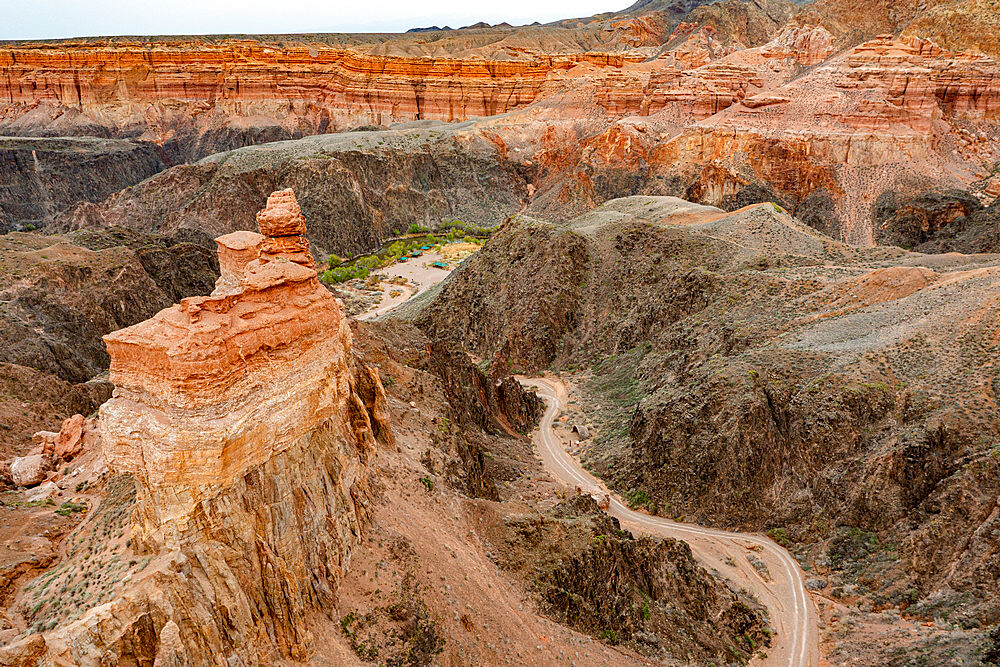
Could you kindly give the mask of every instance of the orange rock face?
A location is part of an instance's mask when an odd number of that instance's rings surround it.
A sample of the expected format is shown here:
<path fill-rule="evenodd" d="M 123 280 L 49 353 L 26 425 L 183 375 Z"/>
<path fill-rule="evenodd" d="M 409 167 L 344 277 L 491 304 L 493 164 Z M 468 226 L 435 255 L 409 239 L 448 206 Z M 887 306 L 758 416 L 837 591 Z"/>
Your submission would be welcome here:
<path fill-rule="evenodd" d="M 614 68 L 643 57 L 609 53 L 521 54 L 517 59 L 445 58 L 379 55 L 345 47 L 333 47 L 322 44 L 276 45 L 247 40 L 226 40 L 219 42 L 102 43 L 96 42 L 31 43 L 0 47 L 0 102 L 9 105 L 0 117 L 14 118 L 41 104 L 52 105 L 51 116 L 61 116 L 65 107 L 110 121 L 117 130 L 146 126 L 145 138 L 162 143 L 170 138 L 180 122 L 216 110 L 224 117 L 268 116 L 293 133 L 309 134 L 365 124 L 424 119 L 459 120 L 502 113 L 525 106 L 537 98 L 547 81 L 582 63 Z M 168 110 L 155 105 L 167 100 L 173 104 Z M 210 123 L 212 114 L 195 122 Z"/>
<path fill-rule="evenodd" d="M 964 170 L 984 169 L 996 159 L 998 144 L 958 129 L 957 147 L 951 151 L 949 135 L 955 126 L 992 126 L 1000 113 L 1000 63 L 986 56 L 950 53 L 923 39 L 878 37 L 827 61 L 804 75 L 746 97 L 710 117 L 698 120 L 650 153 L 650 161 L 671 171 L 685 168 L 698 175 L 688 194 L 703 202 L 718 205 L 750 183 L 765 183 L 793 206 L 793 213 L 808 217 L 794 208 L 818 191 L 832 203 L 841 222 L 824 231 L 859 246 L 872 244 L 871 208 L 880 193 L 917 181 L 934 182 Z M 762 48 L 761 55 L 778 53 L 777 42 L 796 43 L 803 32 L 797 30 Z"/>
<path fill-rule="evenodd" d="M 149 531 L 161 531 L 168 520 L 179 520 L 197 504 L 206 486 L 222 486 L 300 440 L 329 420 L 343 419 L 351 399 L 351 338 L 341 306 L 318 281 L 304 236 L 306 225 L 291 189 L 274 193 L 258 216 L 262 235 L 239 231 L 218 239 L 222 272 L 219 288 L 211 296 L 186 298 L 147 321 L 106 336 L 116 396 L 102 407 L 105 453 L 110 467 L 135 474 L 148 486 L 154 506 Z M 351 443 L 364 449 L 373 446 L 369 438 Z"/>
<path fill-rule="evenodd" d="M 288 189 L 274 193 L 268 197 L 266 208 L 260 211 L 256 218 L 260 229 L 265 238 L 260 251 L 260 256 L 269 259 L 283 259 L 312 268 L 314 263 L 309 251 L 309 243 L 306 237 L 306 223 L 292 190 Z"/>
<path fill-rule="evenodd" d="M 181 664 L 210 664 L 212 658 L 198 647 L 211 646 L 247 664 L 272 664 L 286 659 L 307 660 L 314 644 L 306 620 L 312 608 L 330 603 L 367 521 L 368 465 L 379 444 L 392 442 L 385 396 L 377 372 L 354 361 L 351 333 L 341 305 L 318 281 L 316 271 L 301 258 L 268 252 L 269 242 L 301 238 L 306 230 L 292 191 L 274 192 L 259 218 L 264 235 L 238 231 L 218 239 L 222 277 L 212 296 L 187 298 L 144 322 L 106 336 L 115 393 L 99 410 L 104 457 L 112 472 L 132 474 L 138 497 L 132 520 L 132 545 L 153 557 L 169 558 L 172 565 L 156 576 L 152 587 L 141 586 L 47 638 L 49 655 L 75 663 L 88 654 L 115 655 L 149 608 L 155 610 L 158 637 L 177 635 L 169 646 L 160 647 Z M 170 634 L 160 628 L 175 624 Z"/>

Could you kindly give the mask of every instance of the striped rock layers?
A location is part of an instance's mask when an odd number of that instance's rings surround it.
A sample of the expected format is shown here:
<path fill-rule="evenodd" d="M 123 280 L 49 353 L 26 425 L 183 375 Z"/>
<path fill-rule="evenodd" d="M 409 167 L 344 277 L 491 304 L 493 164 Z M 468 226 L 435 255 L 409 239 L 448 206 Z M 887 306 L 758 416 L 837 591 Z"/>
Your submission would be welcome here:
<path fill-rule="evenodd" d="M 319 283 L 306 247 L 295 253 L 285 241 L 300 238 L 306 227 L 291 190 L 273 194 L 260 217 L 263 235 L 240 231 L 218 239 L 222 278 L 211 296 L 187 298 L 144 322 L 106 336 L 115 394 L 100 410 L 104 454 L 112 471 L 133 474 L 138 492 L 132 527 L 132 547 L 168 564 L 157 570 L 148 589 L 140 586 L 97 616 L 87 615 L 50 639 L 50 651 L 76 662 L 86 662 L 85 655 L 122 656 L 133 650 L 137 631 L 150 650 L 186 664 L 210 664 L 214 654 L 243 665 L 307 659 L 313 646 L 306 620 L 309 609 L 328 605 L 366 524 L 368 463 L 380 443 L 391 441 L 384 392 L 376 372 L 354 361 L 350 329 L 340 303 Z"/>

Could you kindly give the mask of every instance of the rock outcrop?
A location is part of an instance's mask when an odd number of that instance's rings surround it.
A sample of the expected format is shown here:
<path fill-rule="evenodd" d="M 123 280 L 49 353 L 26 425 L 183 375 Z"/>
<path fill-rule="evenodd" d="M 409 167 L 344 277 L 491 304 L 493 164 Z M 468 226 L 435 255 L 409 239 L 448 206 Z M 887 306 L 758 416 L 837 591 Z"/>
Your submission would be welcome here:
<path fill-rule="evenodd" d="M 46 474 L 50 468 L 50 458 L 42 454 L 35 454 L 27 456 L 15 458 L 11 463 L 10 467 L 11 479 L 16 486 L 23 487 L 28 487 L 37 485 L 44 481 Z"/>
<path fill-rule="evenodd" d="M 76 414 L 64 420 L 59 432 L 41 431 L 35 433 L 32 439 L 42 454 L 53 457 L 57 461 L 68 462 L 80 455 L 83 451 L 95 448 L 99 440 L 99 433 L 97 420 L 92 418 L 86 418 L 81 414 Z"/>
<path fill-rule="evenodd" d="M 585 448 L 584 459 L 628 496 L 640 489 L 672 514 L 789 536 L 835 582 L 836 596 L 868 597 L 875 605 L 911 606 L 914 614 L 932 615 L 944 605 L 968 627 L 993 625 L 1000 617 L 996 586 L 998 469 L 997 356 L 1000 268 L 997 255 L 926 255 L 891 247 L 855 248 L 821 235 L 769 202 L 730 213 L 669 198 L 637 196 L 609 202 L 569 223 L 550 224 L 518 217 L 450 277 L 415 321 L 436 337 L 462 341 L 468 351 L 500 368 L 575 370 L 583 362 L 592 370 L 576 376 L 588 417 L 599 417 L 593 446 Z M 936 205 L 928 217 L 938 242 L 954 228 L 995 227 L 993 206 L 953 219 L 952 198 L 929 199 L 899 207 L 907 216 L 923 215 L 917 205 Z"/>
<path fill-rule="evenodd" d="M 106 336 L 115 394 L 99 411 L 104 456 L 112 471 L 134 477 L 137 497 L 131 525 L 131 548 L 153 560 L 152 573 L 127 588 L 121 597 L 44 636 L 48 659 L 78 664 L 113 664 L 143 656 L 194 665 L 217 664 L 218 660 L 249 665 L 308 659 L 313 649 L 309 611 L 329 606 L 367 523 L 368 465 L 380 443 L 391 442 L 384 392 L 377 374 L 354 361 L 350 331 L 340 303 L 318 282 L 316 270 L 267 251 L 286 237 L 262 235 L 250 239 L 242 232 L 239 239 L 219 239 L 220 246 L 241 251 L 219 253 L 224 283 L 211 296 L 186 298 L 148 320 Z M 275 192 L 260 218 L 265 233 L 305 232 L 293 193 Z"/>
<path fill-rule="evenodd" d="M 42 227 L 56 216 L 81 201 L 100 202 L 112 194 L 159 172 L 166 166 L 158 154 L 158 147 L 149 142 L 88 138 L 29 138 L 1 137 L 0 142 L 0 233 Z"/>

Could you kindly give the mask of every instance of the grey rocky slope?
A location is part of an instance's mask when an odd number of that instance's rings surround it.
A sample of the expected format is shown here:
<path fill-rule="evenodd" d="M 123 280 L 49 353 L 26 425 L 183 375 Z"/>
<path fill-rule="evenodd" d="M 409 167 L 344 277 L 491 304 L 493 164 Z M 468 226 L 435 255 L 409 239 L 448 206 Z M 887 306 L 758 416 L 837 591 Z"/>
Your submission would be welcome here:
<path fill-rule="evenodd" d="M 1000 554 L 997 511 L 1000 422 L 995 411 L 1000 374 L 996 363 L 1000 314 L 1000 256 L 924 255 L 893 248 L 858 249 L 830 240 L 768 203 L 730 213 L 669 198 L 633 197 L 610 202 L 563 225 L 518 216 L 451 277 L 415 320 L 433 336 L 465 341 L 469 350 L 497 367 L 533 372 L 548 367 L 570 372 L 599 431 L 584 460 L 628 498 L 657 512 L 716 525 L 768 531 L 795 549 L 803 562 L 835 584 L 833 595 L 932 616 L 943 611 L 967 627 L 985 627 L 1000 621 L 1000 602 L 994 586 Z"/>

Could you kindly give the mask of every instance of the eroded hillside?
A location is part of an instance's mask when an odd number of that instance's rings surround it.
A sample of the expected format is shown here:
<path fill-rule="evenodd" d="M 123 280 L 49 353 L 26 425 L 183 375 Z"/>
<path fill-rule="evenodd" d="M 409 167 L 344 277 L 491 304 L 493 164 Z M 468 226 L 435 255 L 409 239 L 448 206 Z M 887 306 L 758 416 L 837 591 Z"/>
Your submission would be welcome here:
<path fill-rule="evenodd" d="M 789 2 L 639 3 L 625 12 L 541 26 L 441 30 L 392 36 L 303 35 L 269 39 L 158 39 L 6 44 L 2 58 L 7 104 L 0 127 L 10 134 L 136 137 L 155 144 L 169 165 L 248 145 L 354 129 L 367 130 L 331 147 L 335 153 L 351 151 L 346 168 L 378 174 L 400 189 L 419 179 L 425 191 L 442 186 L 424 183 L 427 158 L 444 174 L 486 174 L 517 172 L 517 200 L 530 188 L 529 209 L 550 219 L 568 219 L 612 198 L 636 194 L 672 195 L 732 210 L 748 203 L 775 200 L 806 223 L 852 245 L 870 246 L 877 236 L 872 221 L 884 199 L 905 199 L 935 188 L 960 189 L 987 202 L 996 197 L 1000 66 L 979 21 L 989 21 L 988 9 L 967 10 L 959 3 L 862 3 L 866 20 L 847 21 L 856 4 L 834 1 L 799 7 Z M 233 188 L 216 188 L 202 168 L 179 167 L 124 197 L 135 214 L 162 219 L 164 200 L 183 216 L 192 210 L 173 193 L 176 183 L 197 180 L 211 199 L 197 206 L 209 222 L 220 218 Z M 469 126 L 441 131 L 466 137 L 467 147 L 433 142 L 418 155 L 372 130 L 414 120 L 469 121 Z M 251 153 L 272 172 L 252 186 L 257 196 L 277 187 L 303 188 L 320 177 L 294 165 L 284 170 L 288 147 Z M 342 206 L 338 212 L 364 227 L 368 236 L 384 235 L 378 216 L 394 216 L 392 200 L 363 207 Z M 482 183 L 491 193 L 483 207 L 464 206 L 462 214 L 488 221 L 521 209 L 495 205 L 497 186 Z M 436 219 L 454 212 L 454 193 L 422 203 Z M 942 40 L 940 25 L 949 10 L 969 19 L 952 38 Z M 116 224 L 120 214 L 85 215 L 88 224 Z M 114 76 L 95 63 L 115 61 Z M 400 164 L 384 153 L 408 155 Z M 120 196 L 106 206 L 121 210 Z M 307 141 L 297 152 L 318 148 Z M 247 220 L 251 210 L 229 218 Z"/>
<path fill-rule="evenodd" d="M 540 400 L 505 375 L 487 375 L 451 341 L 429 338 L 410 324 L 351 325 L 339 301 L 317 280 L 304 218 L 291 190 L 274 192 L 256 218 L 261 233 L 240 230 L 216 238 L 220 273 L 210 296 L 188 296 L 143 321 L 105 335 L 114 393 L 94 419 L 72 416 L 59 431 L 37 433 L 38 448 L 9 464 L 14 488 L 4 493 L 0 559 L 0 660 L 19 665 L 156 663 L 210 665 L 220 656 L 241 664 L 378 662 L 413 664 L 517 661 L 645 664 L 647 655 L 668 662 L 696 657 L 703 662 L 746 660 L 769 641 L 768 611 L 735 583 L 708 569 L 683 541 L 636 538 L 586 496 L 573 494 L 543 473 L 525 436 L 540 414 Z"/>
<path fill-rule="evenodd" d="M 989 0 L 720 0 L 642 0 L 621 11 L 539 25 L 423 29 L 405 34 L 131 37 L 0 43 L 0 134 L 0 190 L 0 636 L 0 664 L 704 664 L 1000 664 L 999 369 L 1000 247 L 1000 11 Z M 464 252 L 445 262 L 437 242 L 466 235 Z M 538 442 L 546 438 L 565 459 L 557 475 Z M 416 277 L 371 275 L 388 260 Z"/>
<path fill-rule="evenodd" d="M 1000 272 L 997 255 L 924 255 L 893 248 L 856 249 L 822 236 L 777 206 L 763 203 L 730 213 L 669 198 L 633 197 L 611 202 L 564 224 L 517 217 L 444 284 L 438 296 L 414 317 L 431 335 L 466 341 L 468 349 L 494 366 L 532 373 L 544 368 L 560 369 L 575 385 L 582 417 L 599 429 L 581 456 L 596 473 L 654 513 L 716 525 L 765 531 L 792 547 L 834 603 L 903 609 L 919 618 L 944 617 L 966 629 L 997 623 L 995 514 L 997 488 L 996 351 Z"/>

